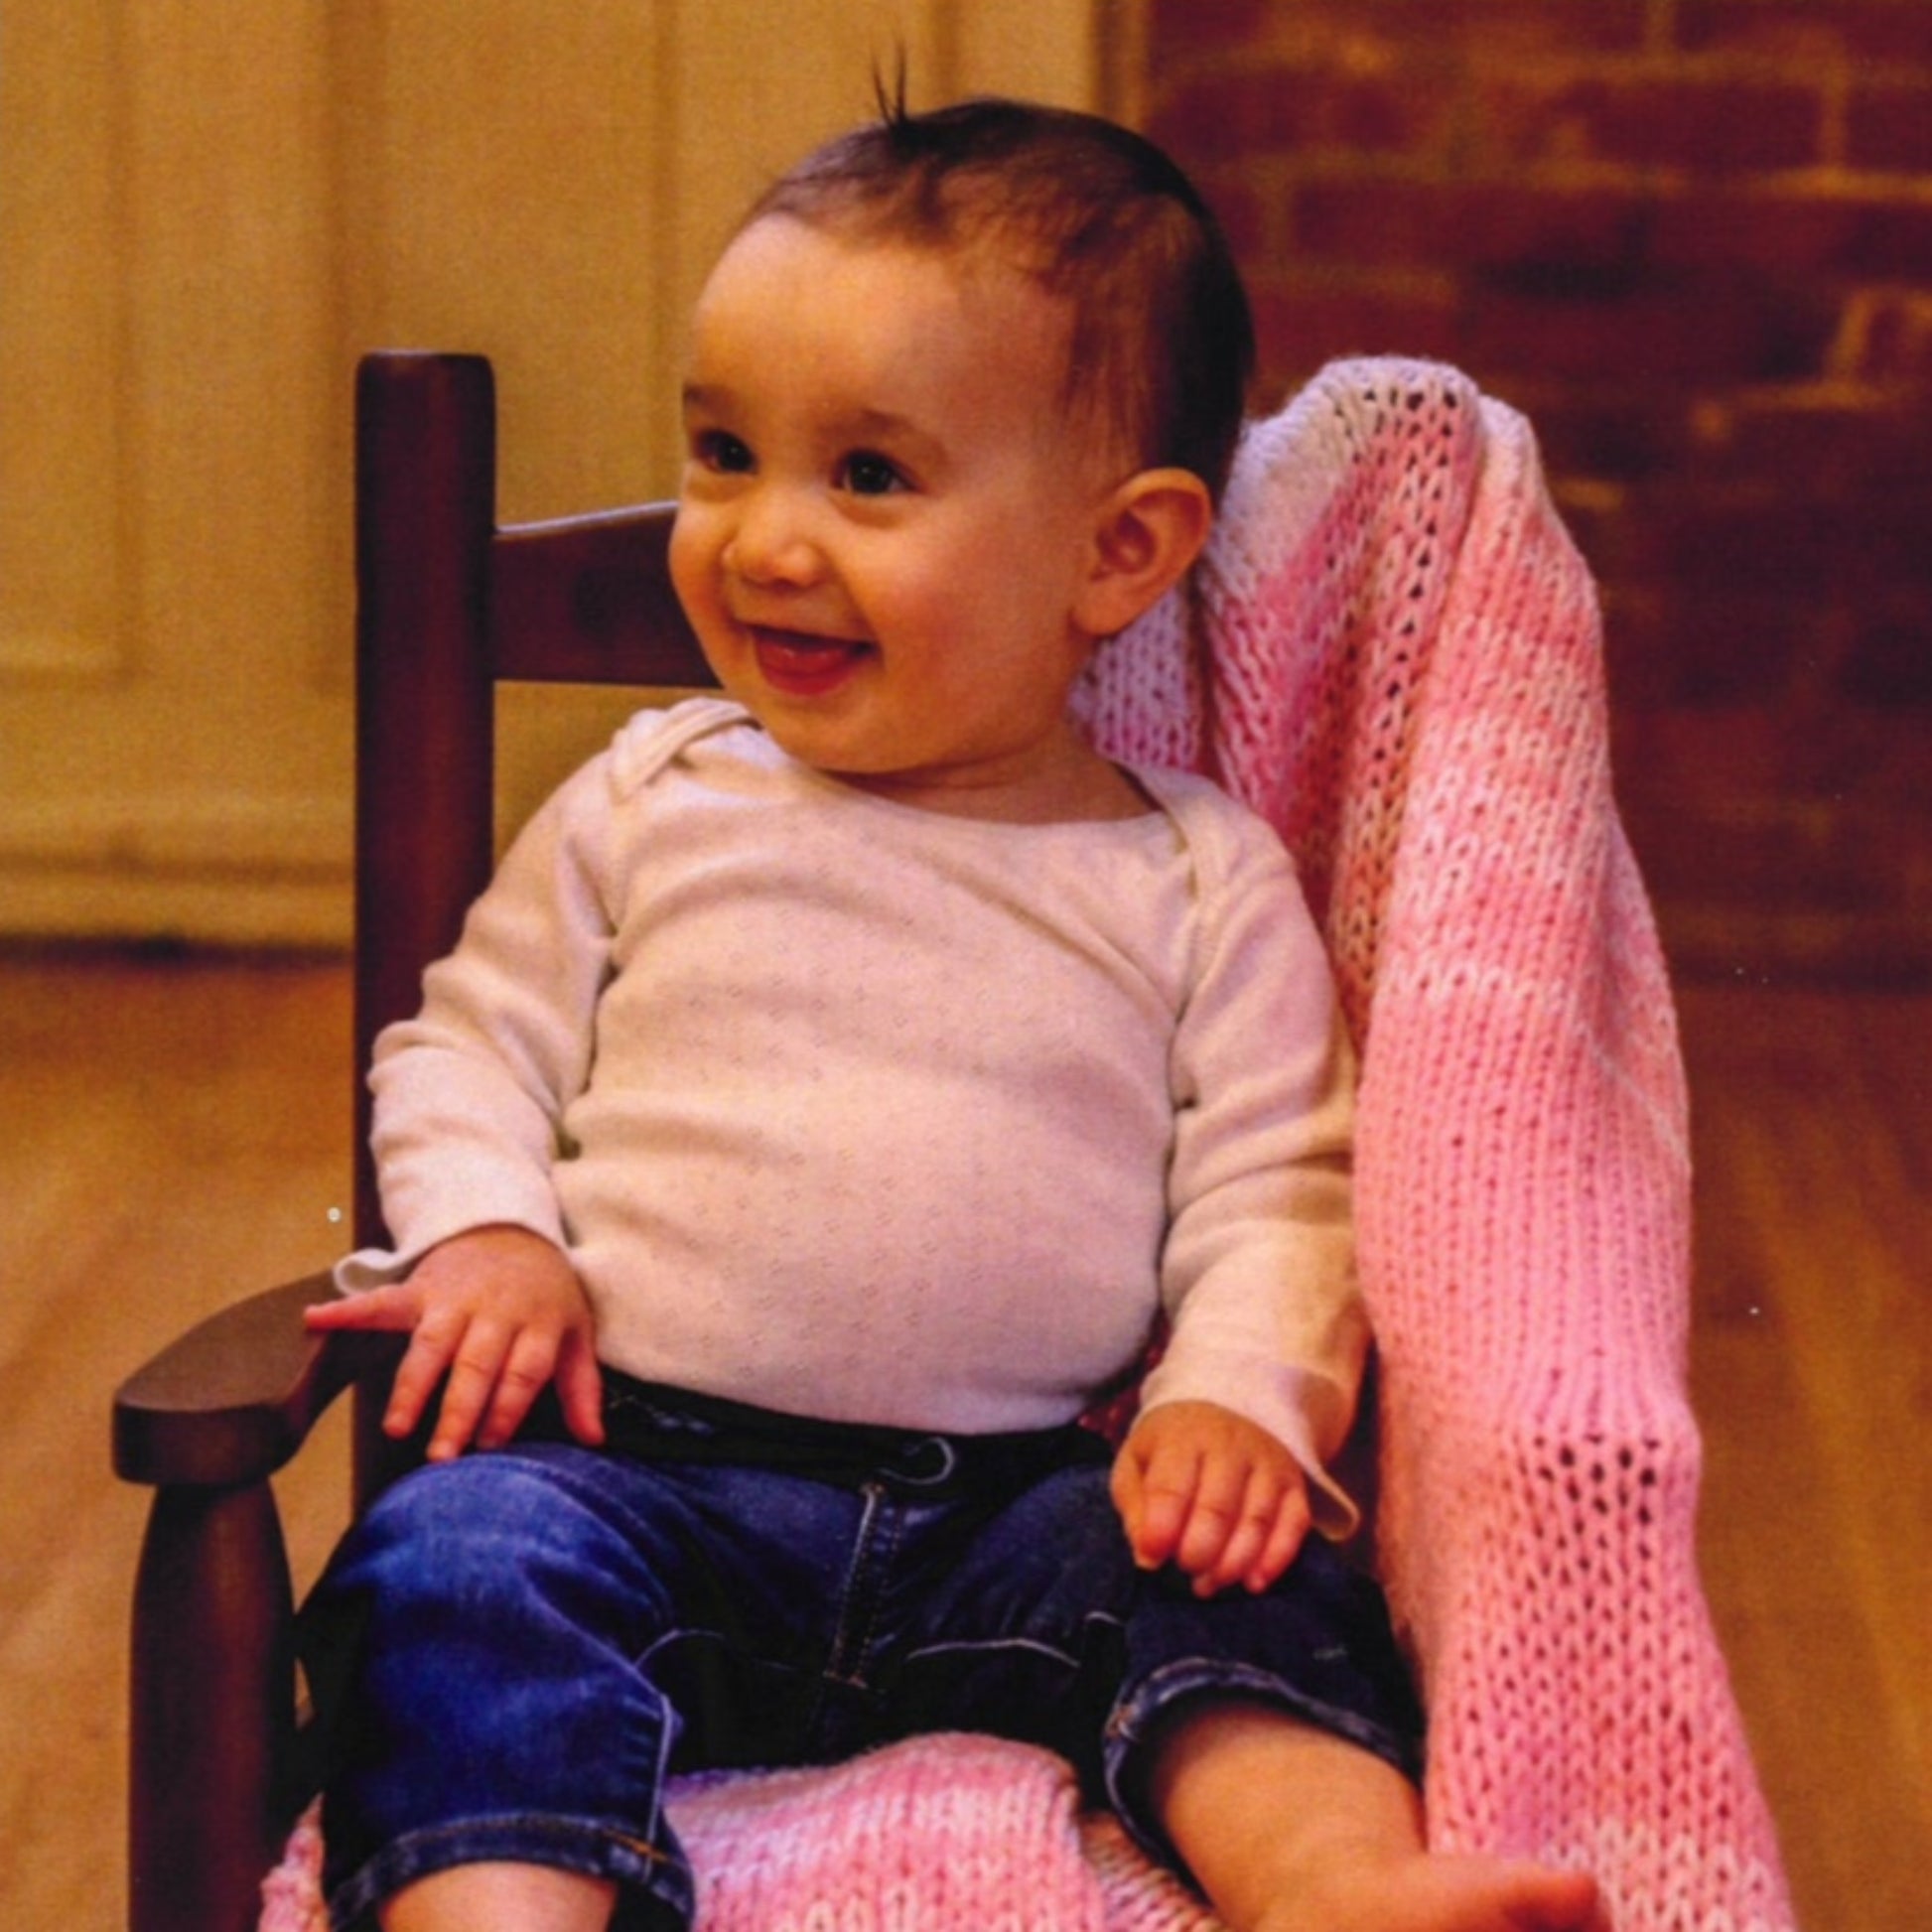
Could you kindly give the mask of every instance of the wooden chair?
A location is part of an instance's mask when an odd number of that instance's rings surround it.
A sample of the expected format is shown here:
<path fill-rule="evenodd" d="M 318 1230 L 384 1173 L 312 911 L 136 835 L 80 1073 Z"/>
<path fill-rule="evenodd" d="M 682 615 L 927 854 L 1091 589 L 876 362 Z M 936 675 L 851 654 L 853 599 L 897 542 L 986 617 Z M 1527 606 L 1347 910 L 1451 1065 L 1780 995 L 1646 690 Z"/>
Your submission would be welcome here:
<path fill-rule="evenodd" d="M 1680 1068 L 1663 963 L 1610 793 L 1598 624 L 1588 575 L 1550 508 L 1528 426 L 1450 369 L 1385 361 L 1333 365 L 1248 440 L 1209 554 L 1191 584 L 1112 644 L 1083 701 L 1099 744 L 1119 756 L 1211 769 L 1274 821 L 1296 854 L 1365 1059 L 1355 1165 L 1363 1282 L 1380 1346 L 1380 1563 L 1431 1702 L 1430 1824 L 1437 1843 L 1573 1860 L 1597 1871 L 1619 1932 L 1791 1925 L 1775 1844 L 1695 1577 L 1698 1442 L 1684 1387 L 1689 1198 Z M 666 581 L 667 508 L 496 530 L 490 371 L 474 356 L 378 355 L 361 367 L 358 391 L 357 1245 L 381 1240 L 359 1074 L 376 1030 L 415 1008 L 423 966 L 448 949 L 491 863 L 493 681 L 567 679 L 684 688 L 709 682 Z M 246 1932 L 303 1787 L 288 1573 L 269 1483 L 337 1394 L 386 1383 L 394 1342 L 304 1334 L 299 1310 L 331 1290 L 318 1276 L 218 1313 L 128 1380 L 114 1406 L 115 1467 L 157 1491 L 135 1602 L 131 1924 L 135 1932 Z M 366 1497 L 398 1464 L 364 1400 L 356 1432 L 357 1491 Z M 962 1868 L 998 1863 L 1014 1812 L 995 1803 Z M 728 1927 L 762 1927 L 770 1913 L 719 1907 Z M 822 1806 L 792 1842 L 825 1849 Z M 1167 1904 L 1118 1923 L 1180 1925 Z"/>
<path fill-rule="evenodd" d="M 356 467 L 357 687 L 354 1231 L 357 1245 L 383 1240 L 367 1133 L 369 1100 L 359 1074 L 376 1032 L 416 1009 L 424 967 L 449 949 L 490 867 L 495 683 L 503 679 L 695 688 L 714 684 L 667 577 L 668 505 L 500 530 L 494 525 L 494 396 L 490 365 L 476 356 L 388 353 L 369 356 L 358 370 Z M 258 1887 L 302 1799 L 289 1573 L 270 1477 L 296 1452 L 323 1412 L 345 1390 L 384 1387 L 400 1351 L 388 1337 L 314 1337 L 302 1330 L 301 1309 L 333 1293 L 325 1275 L 262 1293 L 210 1317 L 129 1378 L 113 1405 L 113 1459 L 118 1474 L 156 1490 L 137 1580 L 133 1628 L 130 1925 L 134 1932 L 241 1932 L 259 1912 Z M 358 1403 L 355 1486 L 363 1498 L 408 1460 L 373 1428 L 374 1403 Z"/>

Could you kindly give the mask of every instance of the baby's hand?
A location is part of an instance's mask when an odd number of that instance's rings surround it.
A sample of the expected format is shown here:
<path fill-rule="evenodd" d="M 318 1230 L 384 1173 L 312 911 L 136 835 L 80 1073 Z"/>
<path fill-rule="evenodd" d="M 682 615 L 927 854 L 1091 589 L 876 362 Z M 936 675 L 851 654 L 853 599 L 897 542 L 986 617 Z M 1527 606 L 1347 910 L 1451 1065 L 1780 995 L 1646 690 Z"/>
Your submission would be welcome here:
<path fill-rule="evenodd" d="M 579 1441 L 595 1446 L 603 1441 L 601 1387 L 592 1309 L 568 1260 L 554 1244 L 531 1232 L 510 1226 L 489 1226 L 461 1234 L 429 1251 L 404 1281 L 308 1309 L 304 1317 L 311 1329 L 370 1329 L 410 1333 L 411 1341 L 395 1378 L 382 1426 L 391 1437 L 404 1438 L 416 1427 L 446 1371 L 449 1379 L 427 1453 L 432 1460 L 452 1459 L 470 1446 L 496 1449 L 511 1439 L 546 1383 L 556 1381 L 567 1427 Z"/>
<path fill-rule="evenodd" d="M 1292 1454 L 1271 1435 L 1241 1416 L 1209 1402 L 1181 1401 L 1152 1409 L 1135 1424 L 1113 1465 L 1112 1492 L 1137 1563 L 1150 1571 L 1171 1560 L 1193 1578 L 1194 1593 L 1204 1598 L 1237 1582 L 1251 1591 L 1263 1590 L 1290 1566 L 1311 1523 L 1305 1476 Z"/>

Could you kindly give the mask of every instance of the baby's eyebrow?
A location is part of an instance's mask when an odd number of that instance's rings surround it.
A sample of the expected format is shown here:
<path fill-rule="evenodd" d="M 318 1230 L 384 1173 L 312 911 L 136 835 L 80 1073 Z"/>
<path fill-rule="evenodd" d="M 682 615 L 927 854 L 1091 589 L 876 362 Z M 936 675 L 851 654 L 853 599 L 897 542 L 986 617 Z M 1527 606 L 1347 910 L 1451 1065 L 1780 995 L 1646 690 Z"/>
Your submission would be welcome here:
<path fill-rule="evenodd" d="M 833 439 L 851 448 L 880 444 L 922 466 L 937 468 L 945 460 L 946 440 L 912 418 L 896 412 L 867 406 L 857 408 L 836 418 Z"/>
<path fill-rule="evenodd" d="M 914 436 L 923 434 L 910 419 L 893 412 L 865 407 L 842 419 L 841 426 L 852 434 L 863 437 L 894 437 Z"/>

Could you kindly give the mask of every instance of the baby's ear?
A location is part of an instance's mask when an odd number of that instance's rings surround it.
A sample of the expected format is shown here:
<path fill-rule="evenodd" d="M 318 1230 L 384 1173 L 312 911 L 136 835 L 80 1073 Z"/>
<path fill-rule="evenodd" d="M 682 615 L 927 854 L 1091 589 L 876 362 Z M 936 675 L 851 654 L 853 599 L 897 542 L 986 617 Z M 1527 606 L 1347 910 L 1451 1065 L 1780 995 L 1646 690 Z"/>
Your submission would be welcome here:
<path fill-rule="evenodd" d="M 1214 513 L 1206 483 L 1190 472 L 1173 467 L 1138 472 L 1109 494 L 1097 516 L 1091 557 L 1075 618 L 1081 628 L 1098 639 L 1120 631 L 1159 601 L 1189 569 L 1206 541 Z"/>

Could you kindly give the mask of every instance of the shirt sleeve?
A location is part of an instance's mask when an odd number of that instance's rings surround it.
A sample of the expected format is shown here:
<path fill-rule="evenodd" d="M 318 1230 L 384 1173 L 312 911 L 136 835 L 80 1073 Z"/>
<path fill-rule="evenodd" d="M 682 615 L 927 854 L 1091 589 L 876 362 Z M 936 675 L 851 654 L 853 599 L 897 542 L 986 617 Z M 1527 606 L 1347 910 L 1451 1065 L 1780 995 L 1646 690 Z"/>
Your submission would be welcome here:
<path fill-rule="evenodd" d="M 1324 950 L 1288 856 L 1265 825 L 1240 826 L 1217 877 L 1206 867 L 1198 956 L 1174 1042 L 1175 1136 L 1170 1181 L 1170 1230 L 1163 1257 L 1162 1295 L 1173 1329 L 1168 1348 L 1143 1389 L 1144 1408 L 1184 1399 L 1211 1401 L 1246 1417 L 1282 1441 L 1308 1474 L 1317 1526 L 1332 1536 L 1350 1533 L 1359 1513 L 1325 1468 L 1351 1425 L 1368 1343 L 1368 1327 L 1355 1276 L 1351 1189 L 1354 1065 Z"/>
<path fill-rule="evenodd" d="M 467 917 L 457 949 L 426 972 L 422 1010 L 378 1035 L 369 1078 L 374 1098 L 372 1137 L 385 1221 L 395 1247 L 359 1251 L 337 1265 L 337 1286 L 347 1293 L 401 1279 L 433 1245 L 485 1223 L 520 1225 L 562 1245 L 567 1237 L 552 1180 L 565 1110 L 586 1084 L 593 1057 L 597 1001 L 611 969 L 614 928 L 613 897 L 608 882 L 616 785 L 609 753 L 580 769 L 529 820 Z"/>

